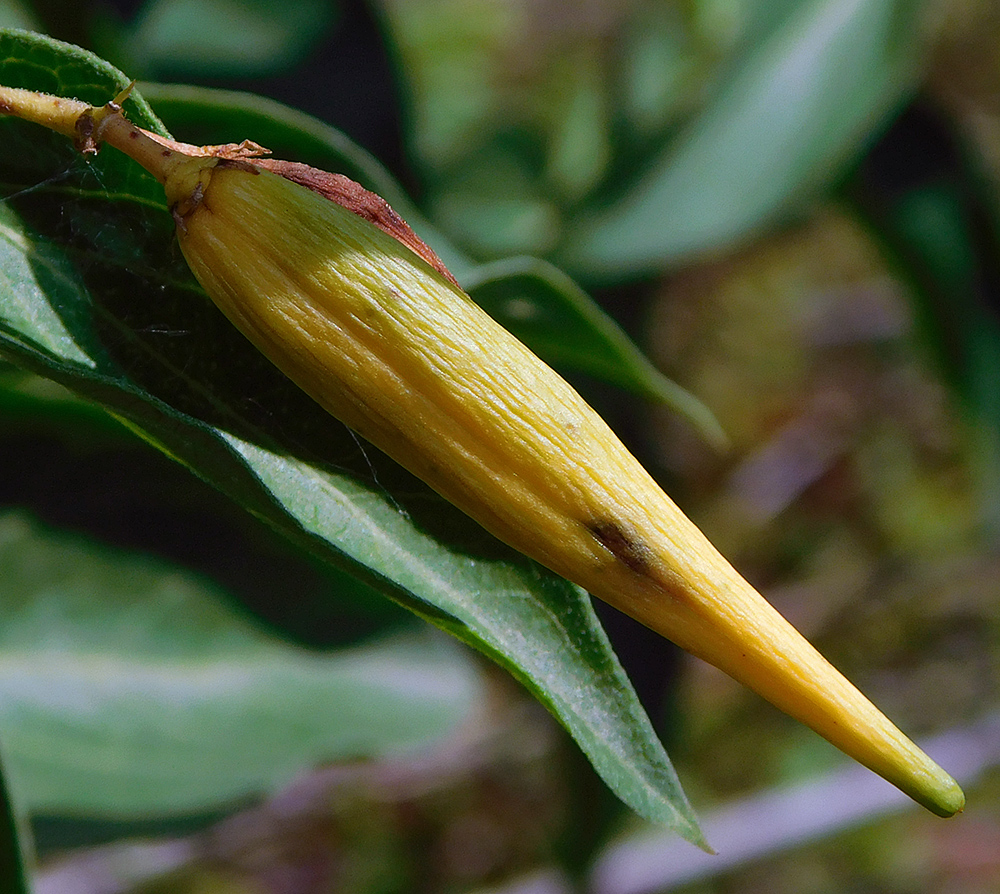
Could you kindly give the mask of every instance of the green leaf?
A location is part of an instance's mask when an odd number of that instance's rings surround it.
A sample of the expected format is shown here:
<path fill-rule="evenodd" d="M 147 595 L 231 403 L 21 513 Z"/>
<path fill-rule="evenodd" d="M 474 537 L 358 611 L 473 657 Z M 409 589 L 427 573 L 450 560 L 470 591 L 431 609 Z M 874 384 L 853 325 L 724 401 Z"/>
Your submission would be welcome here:
<path fill-rule="evenodd" d="M 579 371 L 665 405 L 686 418 L 707 441 L 719 449 L 727 441 L 712 413 L 698 400 L 656 369 L 613 319 L 567 276 L 545 262 L 529 258 L 519 258 L 475 266 L 426 221 L 394 180 L 379 163 L 336 130 L 311 117 L 262 97 L 198 87 L 142 84 L 143 93 L 177 137 L 198 144 L 237 143 L 250 136 L 280 157 L 305 162 L 321 169 L 343 173 L 385 198 L 439 255 L 477 302 L 550 364 L 567 370 Z"/>
<path fill-rule="evenodd" d="M 119 39 L 129 56 L 146 72 L 207 76 L 261 76 L 287 68 L 316 43 L 334 18 L 329 0 L 302 0 L 289 4 L 276 4 L 268 0 L 156 0 L 146 3 L 133 24 Z"/>
<path fill-rule="evenodd" d="M 472 664 L 455 649 L 443 649 L 436 638 L 399 637 L 330 654 L 310 653 L 260 631 L 208 584 L 158 562 L 44 532 L 18 514 L 0 515 L 0 616 L 0 722 L 10 776 L 24 806 L 33 811 L 134 816 L 205 810 L 273 788 L 318 761 L 384 755 L 435 742 L 456 728 L 481 696 Z"/>
<path fill-rule="evenodd" d="M 0 360 L 0 413 L 7 423 L 13 422 L 12 430 L 19 432 L 24 421 L 46 419 L 53 424 L 72 426 L 80 425 L 104 433 L 130 438 L 129 434 L 99 406 L 82 400 L 72 392 L 51 380 L 36 375 Z M 0 295 L 5 290 L 0 285 Z"/>
<path fill-rule="evenodd" d="M 197 288 L 172 241 L 172 222 L 154 181 L 137 170 L 123 172 L 120 159 L 108 149 L 88 163 L 29 124 L 0 120 L 0 171 L 15 184 L 0 237 L 0 270 L 14 269 L 20 285 L 19 309 L 30 299 L 33 313 L 0 311 L 0 351 L 23 366 L 106 406 L 151 441 L 280 531 L 494 658 L 518 677 L 566 726 L 610 786 L 640 815 L 667 824 L 692 841 L 704 843 L 673 770 L 613 652 L 585 594 L 497 542 L 396 465 L 364 444 L 297 390 L 239 335 Z M 0 82 L 73 94 L 80 90 L 61 62 L 80 55 L 54 42 L 18 33 L 0 37 Z M 96 64 L 76 75 L 105 100 L 125 78 Z M 17 61 L 30 53 L 34 66 L 20 66 Z"/>
<path fill-rule="evenodd" d="M 984 270 L 991 269 L 990 252 L 996 253 L 996 229 L 992 232 L 993 244 L 983 239 L 983 221 L 989 217 L 982 205 L 978 171 L 961 169 L 913 184 L 899 194 L 859 194 L 875 232 L 916 287 L 911 291 L 923 342 L 931 348 L 947 381 L 953 387 L 972 416 L 976 461 L 974 466 L 984 527 L 1000 536 L 1000 380 L 1000 321 L 982 299 Z"/>
<path fill-rule="evenodd" d="M 624 196 L 608 208 L 569 226 L 567 240 L 555 260 L 575 275 L 591 278 L 631 277 L 726 245 L 771 222 L 831 183 L 914 86 L 920 47 L 917 28 L 921 5 L 909 0 L 807 0 L 796 5 L 780 27 L 749 53 L 715 97 Z"/>
<path fill-rule="evenodd" d="M 6 894 L 30 894 L 24 855 L 26 850 L 22 845 L 22 831 L 19 826 L 15 809 L 6 780 L 5 766 L 0 765 L 0 890 Z"/>

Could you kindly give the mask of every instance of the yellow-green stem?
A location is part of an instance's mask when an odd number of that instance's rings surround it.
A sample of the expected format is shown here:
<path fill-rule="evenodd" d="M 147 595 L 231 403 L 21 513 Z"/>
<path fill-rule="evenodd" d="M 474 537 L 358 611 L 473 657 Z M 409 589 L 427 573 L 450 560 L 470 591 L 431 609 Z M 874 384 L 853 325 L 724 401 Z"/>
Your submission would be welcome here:
<path fill-rule="evenodd" d="M 183 150 L 190 148 L 159 137 L 132 124 L 121 114 L 121 103 L 131 90 L 131 86 L 101 108 L 95 108 L 84 102 L 21 89 L 0 86 L 0 114 L 8 114 L 43 126 L 71 138 L 83 152 L 96 152 L 101 143 L 107 143 L 122 152 L 142 166 L 163 184 L 171 172 L 188 160 L 190 153 L 185 154 Z"/>
<path fill-rule="evenodd" d="M 76 138 L 76 125 L 81 116 L 92 110 L 91 106 L 78 100 L 58 97 L 17 88 L 0 86 L 0 114 L 9 114 L 41 125 L 71 138 Z"/>

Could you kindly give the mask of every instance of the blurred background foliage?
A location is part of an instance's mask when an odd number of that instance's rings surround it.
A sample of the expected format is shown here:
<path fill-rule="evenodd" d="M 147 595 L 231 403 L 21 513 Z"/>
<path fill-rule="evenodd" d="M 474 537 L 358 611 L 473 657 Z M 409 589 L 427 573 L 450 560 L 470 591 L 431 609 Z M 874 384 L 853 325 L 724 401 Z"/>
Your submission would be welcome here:
<path fill-rule="evenodd" d="M 526 254 L 552 261 L 593 294 L 669 376 L 704 400 L 728 434 L 728 450 L 713 449 L 683 419 L 580 376 L 578 384 L 713 541 L 799 628 L 905 730 L 917 736 L 979 728 L 1000 703 L 1000 450 L 1000 240 L 1000 5 L 988 0 L 779 0 L 584 0 L 389 0 L 283 3 L 266 0 L 151 0 L 140 2 L 9 0 L 0 4 L 0 24 L 29 27 L 91 49 L 138 78 L 249 89 L 308 111 L 345 132 L 390 167 L 432 225 L 478 262 Z M 45 810 L 34 817 L 39 892 L 531 891 L 540 894 L 585 890 L 601 846 L 637 824 L 623 816 L 552 721 L 501 675 L 477 667 L 476 721 L 415 757 L 326 765 L 288 785 L 293 767 L 276 774 L 272 799 L 168 823 L 147 817 L 102 822 Z M 51 573 L 50 541 L 93 554 L 82 567 L 101 569 L 125 589 L 140 575 L 213 590 L 212 613 L 249 610 L 275 640 L 325 648 L 412 626 L 394 608 L 308 559 L 96 412 L 45 382 L 7 368 L 2 391 L 2 529 L 2 600 L 18 599 L 18 567 L 32 555 Z M 767 817 L 747 813 L 742 826 L 759 839 L 742 862 L 683 881 L 684 892 L 991 892 L 1000 888 L 1000 788 L 996 748 L 968 766 L 969 812 L 948 824 L 912 811 L 863 814 L 807 845 L 769 841 Z M 820 777 L 840 764 L 833 750 L 724 678 L 605 610 L 605 621 L 698 809 L 739 804 L 753 793 Z M 669 873 L 642 886 L 612 872 L 594 893 L 672 890 Z M 106 579 L 84 580 L 76 612 L 115 589 Z"/>

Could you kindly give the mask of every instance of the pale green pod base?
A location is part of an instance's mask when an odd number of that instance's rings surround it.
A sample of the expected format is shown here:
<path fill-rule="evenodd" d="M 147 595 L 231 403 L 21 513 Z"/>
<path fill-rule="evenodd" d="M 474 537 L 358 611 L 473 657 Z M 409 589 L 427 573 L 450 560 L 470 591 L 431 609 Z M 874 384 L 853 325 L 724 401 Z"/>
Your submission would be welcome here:
<path fill-rule="evenodd" d="M 218 306 L 265 355 L 325 408 L 429 484 L 499 538 L 733 676 L 940 815 L 961 811 L 965 799 L 956 782 L 913 744 L 744 581 L 664 493 L 594 411 L 565 382 L 451 284 L 394 239 L 343 208 L 291 182 L 245 164 L 212 160 L 180 168 L 165 178 L 169 203 L 183 213 L 178 230 L 181 247 L 194 273 Z"/>

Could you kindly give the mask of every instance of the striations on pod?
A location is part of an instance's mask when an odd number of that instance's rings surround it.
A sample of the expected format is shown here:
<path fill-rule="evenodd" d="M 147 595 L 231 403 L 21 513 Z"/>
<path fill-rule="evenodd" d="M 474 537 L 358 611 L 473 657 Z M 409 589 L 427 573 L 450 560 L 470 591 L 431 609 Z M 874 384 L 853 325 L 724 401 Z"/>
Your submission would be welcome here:
<path fill-rule="evenodd" d="M 430 250 L 383 200 L 345 178 L 296 164 L 259 158 L 257 146 L 192 147 L 162 139 L 132 126 L 120 113 L 120 99 L 98 110 L 82 104 L 65 112 L 13 112 L 74 136 L 84 152 L 106 141 L 135 159 L 163 183 L 182 251 L 195 276 L 218 307 L 259 350 L 319 404 L 428 484 L 494 535 L 739 680 L 939 815 L 949 816 L 964 808 L 964 795 L 956 782 L 908 739 L 748 584 L 679 510 L 605 423 L 567 383 L 476 305 Z"/>

